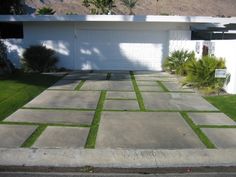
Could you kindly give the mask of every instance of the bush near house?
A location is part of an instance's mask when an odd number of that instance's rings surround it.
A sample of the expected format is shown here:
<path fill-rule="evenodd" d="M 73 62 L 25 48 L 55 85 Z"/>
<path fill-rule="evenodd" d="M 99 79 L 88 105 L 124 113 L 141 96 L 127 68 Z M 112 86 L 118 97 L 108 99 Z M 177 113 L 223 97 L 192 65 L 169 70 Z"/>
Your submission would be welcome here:
<path fill-rule="evenodd" d="M 24 51 L 23 56 L 21 59 L 21 62 L 23 66 L 23 69 L 28 72 L 38 72 L 40 73 L 45 72 L 49 72 L 56 71 L 56 65 L 58 61 L 58 59 L 55 54 L 55 51 L 51 49 L 49 49 L 44 46 L 36 45 L 32 45 L 34 46 L 31 46 Z"/>
<path fill-rule="evenodd" d="M 186 82 L 190 84 L 194 87 L 205 90 L 205 92 L 213 92 L 218 91 L 224 86 L 225 80 L 226 79 L 216 78 L 215 77 L 215 70 L 218 69 L 225 69 L 226 67 L 224 59 L 215 57 L 213 56 L 204 56 L 203 58 L 197 61 L 195 60 L 191 61 L 188 65 L 187 73 Z"/>
<path fill-rule="evenodd" d="M 195 54 L 194 52 L 190 52 L 186 50 L 177 50 L 179 51 L 174 51 L 164 62 L 163 66 L 164 70 L 168 71 L 175 74 L 181 75 L 183 76 L 187 74 L 187 71 L 188 65 L 191 61 L 195 61 Z"/>
<path fill-rule="evenodd" d="M 5 67 L 5 61 L 7 58 L 7 51 L 6 53 L 7 49 L 3 42 L 1 40 L 0 42 L 0 69 L 4 67 Z"/>
<path fill-rule="evenodd" d="M 226 67 L 224 59 L 215 57 L 216 56 L 205 56 L 198 60 L 196 60 L 194 52 L 190 52 L 185 50 L 180 50 L 172 53 L 164 62 L 163 66 L 164 70 L 169 72 L 183 76 L 186 76 L 184 81 L 183 82 L 184 85 L 188 85 L 192 87 L 197 88 L 205 94 L 209 94 L 219 92 L 223 87 L 225 83 L 225 79 L 219 78 L 215 78 L 215 70 L 218 69 L 225 69 Z"/>
<path fill-rule="evenodd" d="M 4 45 L 3 41 L 0 40 L 0 75 L 13 73 L 15 70 L 15 68 L 9 59 L 8 60 L 7 53 L 7 48 L 5 44 Z"/>

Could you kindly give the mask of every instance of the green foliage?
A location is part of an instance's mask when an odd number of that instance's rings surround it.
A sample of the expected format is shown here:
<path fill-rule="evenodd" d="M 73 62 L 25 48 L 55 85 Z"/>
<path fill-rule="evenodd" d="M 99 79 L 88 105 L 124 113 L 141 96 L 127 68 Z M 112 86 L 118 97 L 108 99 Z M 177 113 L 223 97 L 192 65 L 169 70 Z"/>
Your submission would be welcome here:
<path fill-rule="evenodd" d="M 24 11 L 24 9 L 22 3 L 21 5 L 21 0 L 0 0 L 0 15 L 10 14 L 14 15 L 18 15 L 26 13 Z"/>
<path fill-rule="evenodd" d="M 225 62 L 222 58 L 217 58 L 213 56 L 204 56 L 203 58 L 197 61 L 193 60 L 193 62 L 192 60 L 188 67 L 188 74 L 186 79 L 187 83 L 189 83 L 193 86 L 198 88 L 202 88 L 205 90 L 209 91 L 218 90 L 222 88 L 224 84 L 225 80 L 226 79 L 216 78 L 215 77 L 215 70 L 218 69 L 226 69 Z"/>
<path fill-rule="evenodd" d="M 61 77 L 51 75 L 34 73 L 25 73 L 18 71 L 18 72 L 8 75 L 0 76 L 0 121 L 2 120 L 20 108 L 39 94 L 44 90 L 56 82 Z"/>
<path fill-rule="evenodd" d="M 47 49 L 46 47 L 38 45 L 33 45 L 35 46 L 31 46 L 25 50 L 23 54 L 23 58 L 21 60 L 23 67 L 25 71 L 42 72 L 46 72 L 55 71 L 56 69 L 56 64 L 58 61 L 57 56 L 56 58 L 54 50 L 50 49 Z"/>
<path fill-rule="evenodd" d="M 129 10 L 129 15 L 135 15 L 133 11 L 133 10 L 135 7 L 138 1 L 139 0 L 121 0 L 124 6 L 126 6 Z"/>
<path fill-rule="evenodd" d="M 172 73 L 175 73 L 179 75 L 185 75 L 187 74 L 187 70 L 188 66 L 191 61 L 195 61 L 195 56 L 194 52 L 190 52 L 186 50 L 177 50 L 179 51 L 174 51 L 164 62 L 163 66 L 164 70 L 168 71 Z"/>
<path fill-rule="evenodd" d="M 96 15 L 103 14 L 108 14 L 114 6 L 114 4 L 115 0 L 83 0 L 83 5 L 88 8 L 90 9 L 91 14 L 98 14 Z"/>
<path fill-rule="evenodd" d="M 43 8 L 39 8 L 37 11 L 37 15 L 53 15 L 57 12 L 52 9 L 53 8 L 47 7 L 41 7 Z"/>
<path fill-rule="evenodd" d="M 219 110 L 227 115 L 235 121 L 236 121 L 236 95 L 227 95 L 223 96 L 210 96 L 204 98 L 219 109 Z"/>
<path fill-rule="evenodd" d="M 7 49 L 5 45 L 1 40 L 0 42 L 0 67 L 5 64 L 5 62 L 7 59 Z"/>

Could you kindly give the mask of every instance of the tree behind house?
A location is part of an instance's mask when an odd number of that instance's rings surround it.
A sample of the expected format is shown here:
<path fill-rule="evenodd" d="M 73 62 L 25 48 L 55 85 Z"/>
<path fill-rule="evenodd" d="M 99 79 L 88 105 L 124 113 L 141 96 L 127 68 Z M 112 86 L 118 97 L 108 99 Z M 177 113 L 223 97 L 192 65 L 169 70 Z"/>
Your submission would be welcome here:
<path fill-rule="evenodd" d="M 124 6 L 125 5 L 129 10 L 129 15 L 135 15 L 135 12 L 134 14 L 133 10 L 135 7 L 138 1 L 139 0 L 121 0 Z"/>
<path fill-rule="evenodd" d="M 56 11 L 55 12 L 52 8 L 48 7 L 43 7 L 37 10 L 37 15 L 54 15 Z"/>
<path fill-rule="evenodd" d="M 90 14 L 95 14 L 99 15 L 104 14 L 109 14 L 109 11 L 110 13 L 112 8 L 113 8 L 115 0 L 83 0 L 83 5 L 88 8 L 89 8 L 90 12 L 92 13 Z"/>
<path fill-rule="evenodd" d="M 10 14 L 14 15 L 18 15 L 23 14 L 25 13 L 22 3 L 22 1 L 20 0 L 0 0 L 0 15 Z"/>

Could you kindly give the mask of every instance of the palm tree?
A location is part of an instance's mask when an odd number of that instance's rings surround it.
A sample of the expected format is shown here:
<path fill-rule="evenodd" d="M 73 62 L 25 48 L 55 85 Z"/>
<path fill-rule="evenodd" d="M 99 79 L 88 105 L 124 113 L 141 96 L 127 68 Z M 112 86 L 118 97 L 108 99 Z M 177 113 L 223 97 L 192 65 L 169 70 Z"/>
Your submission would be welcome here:
<path fill-rule="evenodd" d="M 139 0 L 122 0 L 124 6 L 125 5 L 128 9 L 129 7 L 129 15 L 135 15 L 133 11 L 133 10 L 135 7 L 138 1 Z"/>
<path fill-rule="evenodd" d="M 54 15 L 56 11 L 55 12 L 52 8 L 48 7 L 43 7 L 37 10 L 37 15 Z"/>
<path fill-rule="evenodd" d="M 84 6 L 88 8 L 90 8 L 91 13 L 94 14 L 108 14 L 114 5 L 114 1 L 116 0 L 84 0 L 83 3 Z"/>

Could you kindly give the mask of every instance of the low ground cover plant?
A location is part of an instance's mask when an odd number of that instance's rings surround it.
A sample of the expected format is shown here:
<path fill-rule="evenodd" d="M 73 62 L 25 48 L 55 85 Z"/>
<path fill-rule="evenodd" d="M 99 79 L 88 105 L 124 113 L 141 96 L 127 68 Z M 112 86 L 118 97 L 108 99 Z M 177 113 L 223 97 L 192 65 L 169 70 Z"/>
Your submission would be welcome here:
<path fill-rule="evenodd" d="M 38 72 L 40 73 L 45 72 L 49 72 L 56 71 L 56 65 L 58 61 L 58 59 L 56 55 L 54 50 L 46 48 L 45 46 L 38 45 L 35 45 L 31 46 L 24 51 L 23 56 L 21 59 L 21 62 L 23 66 L 23 69 L 27 72 Z"/>

